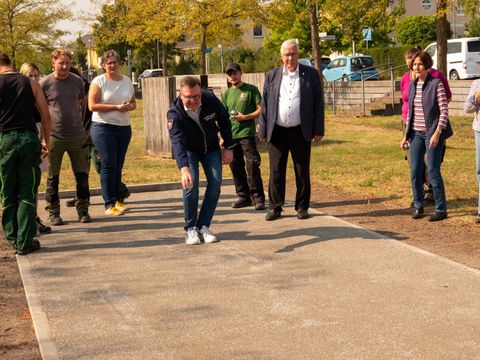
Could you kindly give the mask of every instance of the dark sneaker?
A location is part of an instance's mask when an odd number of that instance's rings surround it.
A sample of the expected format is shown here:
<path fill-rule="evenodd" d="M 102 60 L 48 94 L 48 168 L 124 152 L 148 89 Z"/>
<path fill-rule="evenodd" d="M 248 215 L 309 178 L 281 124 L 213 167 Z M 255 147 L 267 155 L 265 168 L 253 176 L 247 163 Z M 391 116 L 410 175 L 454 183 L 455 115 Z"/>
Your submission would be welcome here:
<path fill-rule="evenodd" d="M 26 255 L 32 252 L 40 249 L 40 243 L 38 240 L 34 239 L 33 240 L 31 247 L 30 247 L 26 249 L 18 250 L 17 253 L 19 255 Z"/>
<path fill-rule="evenodd" d="M 251 200 L 243 199 L 239 199 L 230 205 L 232 206 L 230 207 L 235 208 L 241 208 L 245 207 L 252 206 L 252 203 L 253 204 Z"/>
<path fill-rule="evenodd" d="M 49 221 L 51 225 L 56 226 L 60 226 L 64 224 L 63 219 L 57 214 L 53 214 L 49 216 Z"/>
<path fill-rule="evenodd" d="M 447 212 L 435 212 L 435 214 L 431 215 L 428 220 L 429 222 L 440 221 L 446 219 L 448 217 Z"/>
<path fill-rule="evenodd" d="M 76 199 L 69 199 L 71 200 L 67 200 L 65 203 L 67 207 L 75 207 L 76 205 Z"/>
<path fill-rule="evenodd" d="M 273 209 L 274 210 L 269 210 L 265 217 L 266 221 L 272 221 L 277 219 L 281 217 L 281 211 Z"/>
<path fill-rule="evenodd" d="M 80 213 L 79 216 L 79 221 L 82 223 L 90 223 L 92 220 L 89 214 L 87 213 L 89 212 L 83 212 L 85 213 Z"/>
<path fill-rule="evenodd" d="M 51 227 L 44 225 L 41 219 L 37 216 L 36 218 L 37 232 L 41 234 L 46 234 L 51 232 L 52 231 Z"/>
<path fill-rule="evenodd" d="M 304 209 L 299 209 L 297 212 L 297 219 L 308 219 L 309 217 L 309 215 L 308 210 Z"/>

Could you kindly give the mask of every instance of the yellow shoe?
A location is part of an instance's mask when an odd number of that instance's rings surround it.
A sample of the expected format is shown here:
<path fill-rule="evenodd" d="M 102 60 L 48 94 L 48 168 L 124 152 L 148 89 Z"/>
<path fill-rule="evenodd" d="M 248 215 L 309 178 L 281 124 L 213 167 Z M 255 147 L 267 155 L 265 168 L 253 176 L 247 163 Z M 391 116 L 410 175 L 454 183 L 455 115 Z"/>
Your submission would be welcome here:
<path fill-rule="evenodd" d="M 109 215 L 116 216 L 123 215 L 123 212 L 118 209 L 114 206 L 110 206 L 109 208 L 105 210 L 105 215 Z"/>
<path fill-rule="evenodd" d="M 122 202 L 118 201 L 116 201 L 114 206 L 115 206 L 116 209 L 122 212 L 128 211 L 128 209 Z"/>

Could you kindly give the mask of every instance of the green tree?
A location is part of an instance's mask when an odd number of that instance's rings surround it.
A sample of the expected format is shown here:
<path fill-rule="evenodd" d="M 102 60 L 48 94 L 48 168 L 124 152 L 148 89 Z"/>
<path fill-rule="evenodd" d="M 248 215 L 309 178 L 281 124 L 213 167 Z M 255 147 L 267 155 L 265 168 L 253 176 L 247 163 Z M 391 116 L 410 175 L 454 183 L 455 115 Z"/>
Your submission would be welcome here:
<path fill-rule="evenodd" d="M 201 73 L 206 74 L 206 68 L 205 51 L 208 45 L 212 45 L 220 43 L 236 43 L 241 36 L 241 29 L 236 23 L 237 20 L 245 20 L 258 17 L 261 11 L 257 0 L 225 0 L 221 1 L 215 0 L 190 0 L 185 2 L 188 7 L 185 20 L 186 29 L 185 30 L 188 35 L 194 38 L 196 42 L 200 44 L 201 64 Z"/>
<path fill-rule="evenodd" d="M 465 34 L 469 37 L 480 37 L 480 19 L 476 18 L 477 19 L 473 19 L 467 24 L 466 25 Z"/>
<path fill-rule="evenodd" d="M 401 6 L 390 6 L 390 0 L 364 0 L 348 1 L 326 0 L 321 11 L 325 13 L 323 16 L 328 23 L 339 30 L 340 40 L 341 44 L 346 48 L 350 44 L 361 44 L 362 40 L 362 29 L 370 27 L 372 30 L 373 38 L 372 45 L 384 45 L 389 42 L 388 33 L 393 30 L 395 24 L 403 11 Z"/>
<path fill-rule="evenodd" d="M 185 30 L 184 22 L 180 20 L 185 18 L 188 11 L 184 1 L 166 0 L 125 0 L 125 4 L 127 9 L 122 31 L 125 35 L 128 42 L 133 45 L 138 46 L 142 46 L 150 44 L 154 44 L 158 41 L 162 49 L 162 61 L 165 77 L 168 72 L 168 66 L 167 62 L 169 49 L 181 39 Z"/>
<path fill-rule="evenodd" d="M 79 36 L 76 40 L 74 44 L 74 48 L 72 56 L 72 63 L 76 66 L 83 70 L 87 69 L 87 51 L 84 43 L 83 42 L 81 37 Z"/>
<path fill-rule="evenodd" d="M 1 31 L 0 40 L 0 47 L 9 54 L 12 60 L 12 64 L 16 67 L 21 59 L 31 61 L 38 52 L 51 47 L 64 32 L 56 29 L 55 27 L 58 21 L 69 18 L 70 12 L 64 9 L 59 5 L 57 0 L 0 0 L 0 27 Z"/>
<path fill-rule="evenodd" d="M 462 7 L 464 10 L 465 14 L 469 15 L 472 19 L 473 20 L 477 19 L 480 12 L 480 0 L 462 0 L 461 3 Z"/>
<path fill-rule="evenodd" d="M 395 28 L 396 35 L 398 43 L 402 45 L 411 44 L 427 43 L 432 41 L 436 41 L 436 23 L 435 16 L 407 16 L 400 21 Z M 451 33 L 449 24 L 447 24 L 447 33 L 449 37 Z"/>
<path fill-rule="evenodd" d="M 112 4 L 106 4 L 102 6 L 101 14 L 97 18 L 97 22 L 93 24 L 93 34 L 97 48 L 98 53 L 101 54 L 110 49 L 117 51 L 120 57 L 125 58 L 127 55 L 128 44 L 125 39 L 122 25 L 125 21 L 126 11 L 126 7 L 123 0 L 117 0 Z"/>
<path fill-rule="evenodd" d="M 274 0 L 264 5 L 264 10 L 268 15 L 267 25 L 269 29 L 269 37 L 264 39 L 264 47 L 271 53 L 276 54 L 277 60 L 280 60 L 280 47 L 283 42 L 288 39 L 298 39 L 300 57 L 310 56 L 312 48 L 310 26 L 309 14 L 307 6 L 307 0 Z"/>

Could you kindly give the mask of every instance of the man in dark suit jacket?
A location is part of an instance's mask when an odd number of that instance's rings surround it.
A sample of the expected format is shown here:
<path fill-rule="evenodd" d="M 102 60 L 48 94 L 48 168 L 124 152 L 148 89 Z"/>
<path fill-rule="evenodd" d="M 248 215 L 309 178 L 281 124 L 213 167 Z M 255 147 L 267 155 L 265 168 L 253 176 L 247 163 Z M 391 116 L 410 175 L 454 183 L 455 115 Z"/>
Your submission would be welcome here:
<path fill-rule="evenodd" d="M 321 83 L 318 71 L 312 67 L 304 66 L 298 63 L 299 55 L 298 46 L 295 40 L 286 40 L 281 47 L 283 66 L 271 70 L 267 75 L 265 80 L 259 122 L 259 141 L 268 141 L 269 145 L 270 172 L 269 187 L 269 211 L 266 216 L 267 221 L 278 219 L 281 214 L 285 199 L 286 175 L 286 168 L 289 151 L 294 165 L 297 192 L 295 202 L 295 207 L 298 219 L 305 219 L 309 217 L 308 212 L 311 192 L 310 183 L 310 166 L 311 140 L 320 141 L 324 134 L 324 113 Z"/>

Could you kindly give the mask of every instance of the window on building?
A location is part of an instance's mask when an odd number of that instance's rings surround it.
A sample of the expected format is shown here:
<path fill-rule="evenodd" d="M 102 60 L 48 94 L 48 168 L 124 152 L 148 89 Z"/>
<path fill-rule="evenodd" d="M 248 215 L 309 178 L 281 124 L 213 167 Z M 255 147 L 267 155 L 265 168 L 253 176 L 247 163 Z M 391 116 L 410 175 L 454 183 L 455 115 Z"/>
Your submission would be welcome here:
<path fill-rule="evenodd" d="M 253 36 L 256 37 L 263 37 L 263 30 L 262 26 L 254 26 L 253 29 Z"/>

